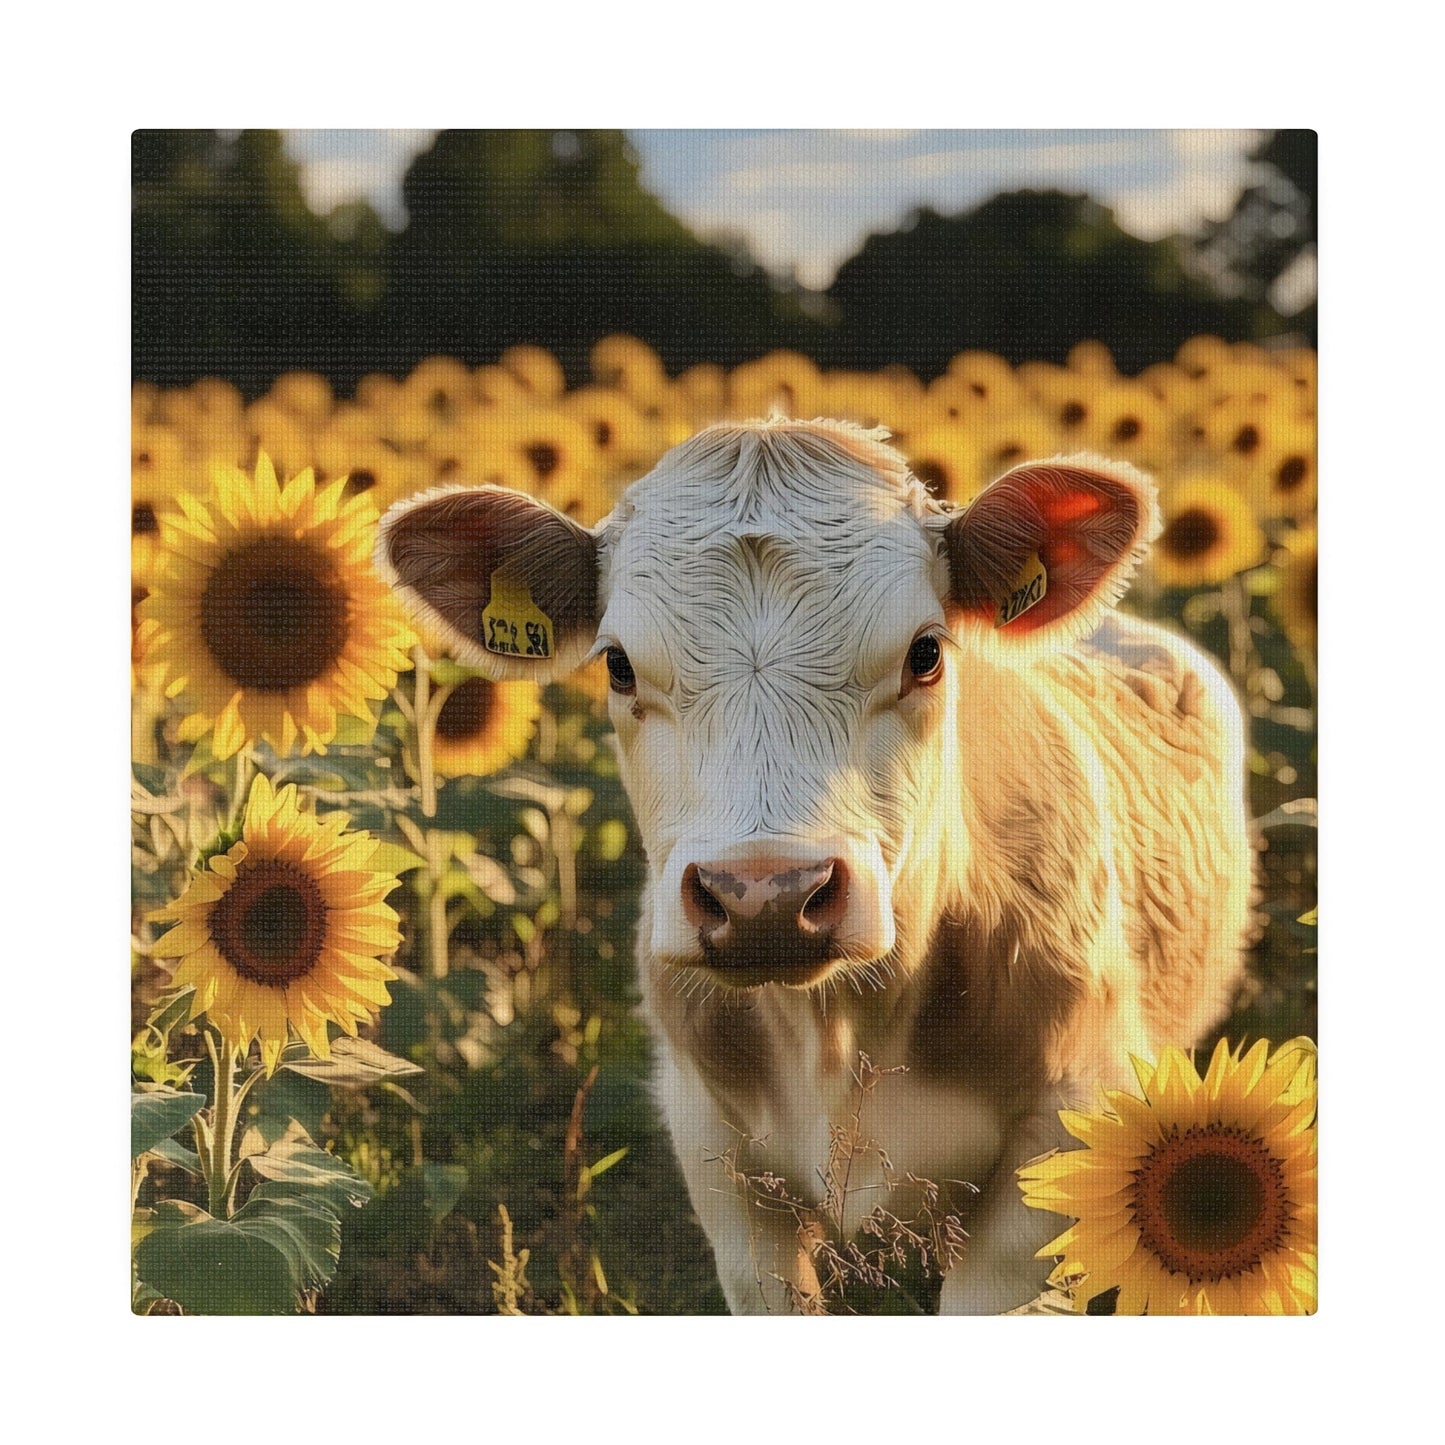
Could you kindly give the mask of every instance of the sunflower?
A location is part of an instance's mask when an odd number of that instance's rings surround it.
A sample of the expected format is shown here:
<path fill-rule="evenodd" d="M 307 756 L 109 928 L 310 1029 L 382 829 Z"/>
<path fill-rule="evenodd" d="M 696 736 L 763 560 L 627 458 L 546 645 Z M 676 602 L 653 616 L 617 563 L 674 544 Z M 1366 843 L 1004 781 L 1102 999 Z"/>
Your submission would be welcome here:
<path fill-rule="evenodd" d="M 989 483 L 1016 465 L 1030 460 L 1055 455 L 1061 443 L 1059 432 L 1049 420 L 1030 408 L 1020 408 L 1014 411 L 989 416 L 972 431 L 972 439 L 981 456 L 980 483 Z"/>
<path fill-rule="evenodd" d="M 1318 599 L 1317 529 L 1313 525 L 1292 533 L 1287 537 L 1288 558 L 1283 565 L 1280 587 L 1270 600 L 1294 646 L 1313 653 L 1316 646 Z"/>
<path fill-rule="evenodd" d="M 734 416 L 766 416 L 775 408 L 792 417 L 817 415 L 823 380 L 813 360 L 795 352 L 777 350 L 755 360 L 735 367 L 729 378 L 729 409 Z"/>
<path fill-rule="evenodd" d="M 248 407 L 243 420 L 243 428 L 249 444 L 245 459 L 246 465 L 264 453 L 283 474 L 290 476 L 311 465 L 313 461 L 310 427 L 306 420 L 273 401 L 263 398 Z"/>
<path fill-rule="evenodd" d="M 420 362 L 403 382 L 392 419 L 394 427 L 402 417 L 409 419 L 408 430 L 391 438 L 398 441 L 423 439 L 436 424 L 452 420 L 475 405 L 476 391 L 471 371 L 459 360 L 446 356 L 431 356 Z"/>
<path fill-rule="evenodd" d="M 1211 480 L 1181 483 L 1165 496 L 1164 527 L 1150 554 L 1150 567 L 1165 586 L 1194 587 L 1217 584 L 1261 561 L 1264 537 L 1244 497 L 1229 485 Z"/>
<path fill-rule="evenodd" d="M 1192 337 L 1183 343 L 1176 354 L 1175 360 L 1191 379 L 1211 385 L 1218 376 L 1227 372 L 1233 355 L 1230 344 L 1215 336 L 1205 334 Z"/>
<path fill-rule="evenodd" d="M 602 385 L 616 387 L 641 404 L 658 399 L 668 388 L 668 378 L 660 358 L 647 343 L 625 334 L 613 334 L 601 338 L 591 349 L 589 363 L 593 379 Z"/>
<path fill-rule="evenodd" d="M 313 372 L 285 372 L 271 386 L 268 397 L 271 402 L 303 419 L 307 424 L 320 424 L 329 417 L 335 404 L 331 386 L 325 377 Z"/>
<path fill-rule="evenodd" d="M 1271 519 L 1284 517 L 1299 519 L 1313 512 L 1317 502 L 1317 467 L 1315 425 L 1311 420 L 1292 418 L 1279 421 L 1271 431 L 1269 441 L 1244 479 L 1244 484 L 1260 516 Z"/>
<path fill-rule="evenodd" d="M 956 425 L 934 426 L 915 433 L 904 448 L 911 470 L 931 496 L 960 505 L 971 501 L 982 487 L 982 459 L 966 430 Z"/>
<path fill-rule="evenodd" d="M 1104 382 L 1112 381 L 1119 375 L 1112 352 L 1105 343 L 1095 340 L 1083 340 L 1072 347 L 1066 359 L 1066 365 L 1068 369 L 1098 378 Z"/>
<path fill-rule="evenodd" d="M 227 1041 L 243 1052 L 258 1038 L 267 1073 L 274 1072 L 292 1026 L 315 1056 L 329 1058 L 328 1022 L 336 1022 L 348 1035 L 390 1001 L 385 982 L 397 976 L 382 960 L 400 944 L 397 913 L 383 900 L 400 882 L 394 875 L 367 867 L 379 844 L 366 832 L 346 832 L 347 815 L 333 812 L 320 819 L 299 810 L 295 784 L 274 791 L 264 774 L 257 776 L 249 794 L 241 838 L 194 875 L 184 894 L 152 917 L 177 923 L 153 947 L 157 957 L 180 959 L 173 976 L 177 985 L 195 987 L 191 1015 L 205 1013 Z"/>
<path fill-rule="evenodd" d="M 217 469 L 210 497 L 180 496 L 179 510 L 161 517 L 163 555 L 139 616 L 154 623 L 146 660 L 165 664 L 168 693 L 188 692 L 194 709 L 181 725 L 181 741 L 194 741 L 211 730 L 213 756 L 230 757 L 249 739 L 264 738 L 283 756 L 301 739 L 303 752 L 323 752 L 336 731 L 338 710 L 370 721 L 368 700 L 384 698 L 407 663 L 413 637 L 369 562 L 377 513 L 365 494 L 344 501 L 344 479 L 318 489 L 308 469 L 280 487 L 269 459 L 262 455 L 253 478 L 233 469 Z"/>
<path fill-rule="evenodd" d="M 562 366 L 553 354 L 540 346 L 516 345 L 504 352 L 497 364 L 518 379 L 536 401 L 551 402 L 561 397 L 566 390 L 566 379 Z"/>
<path fill-rule="evenodd" d="M 967 351 L 955 355 L 948 364 L 946 374 L 956 383 L 961 385 L 976 399 L 989 405 L 1009 409 L 1024 401 L 1024 390 L 1018 378 L 1003 358 L 991 353 L 982 351 Z"/>
<path fill-rule="evenodd" d="M 644 418 L 639 410 L 623 393 L 607 388 L 588 386 L 567 395 L 559 404 L 565 413 L 581 422 L 589 431 L 602 467 L 609 476 L 635 476 L 650 468 L 665 449 L 665 436 L 658 420 Z"/>
<path fill-rule="evenodd" d="M 696 425 L 704 425 L 721 418 L 726 410 L 728 380 L 726 372 L 715 363 L 698 363 L 681 373 L 672 389 L 676 395 L 680 407 Z"/>
<path fill-rule="evenodd" d="M 1076 1309 L 1117 1286 L 1117 1314 L 1313 1314 L 1317 1298 L 1315 1077 L 1313 1044 L 1298 1038 L 1270 1053 L 1266 1040 L 1239 1056 L 1221 1040 L 1202 1080 L 1188 1056 L 1167 1048 L 1156 1070 L 1136 1061 L 1143 1100 L 1122 1092 L 1107 1093 L 1108 1111 L 1097 1115 L 1061 1111 L 1061 1123 L 1088 1148 L 1055 1153 L 1018 1171 L 1027 1204 L 1075 1218 L 1076 1223 L 1039 1251 L 1039 1257 L 1062 1256 L 1049 1282 L 1073 1287 Z"/>
<path fill-rule="evenodd" d="M 457 684 L 443 703 L 437 722 L 433 752 L 433 769 L 442 776 L 486 776 L 525 755 L 541 712 L 540 687 L 531 681 L 494 682 L 482 677 L 471 677 Z"/>
<path fill-rule="evenodd" d="M 1167 409 L 1144 387 L 1135 382 L 1125 381 L 1097 388 L 1087 418 L 1082 419 L 1076 433 L 1085 446 L 1107 456 L 1132 462 L 1148 470 L 1159 470 L 1170 454 L 1171 421 Z"/>

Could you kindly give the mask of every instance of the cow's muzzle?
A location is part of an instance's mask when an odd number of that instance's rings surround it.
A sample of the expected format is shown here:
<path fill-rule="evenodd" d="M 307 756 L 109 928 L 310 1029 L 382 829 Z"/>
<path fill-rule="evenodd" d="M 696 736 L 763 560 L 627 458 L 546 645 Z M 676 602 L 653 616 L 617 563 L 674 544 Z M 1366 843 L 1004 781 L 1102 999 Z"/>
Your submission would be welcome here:
<path fill-rule="evenodd" d="M 886 884 L 863 857 L 850 861 L 843 850 L 799 855 L 796 848 L 783 851 L 755 846 L 725 849 L 707 861 L 672 860 L 670 897 L 656 900 L 677 922 L 654 933 L 654 944 L 669 932 L 671 946 L 659 950 L 670 962 L 708 968 L 720 981 L 740 988 L 773 982 L 804 988 L 823 980 L 839 962 L 873 959 L 893 945 L 891 913 L 886 903 Z"/>

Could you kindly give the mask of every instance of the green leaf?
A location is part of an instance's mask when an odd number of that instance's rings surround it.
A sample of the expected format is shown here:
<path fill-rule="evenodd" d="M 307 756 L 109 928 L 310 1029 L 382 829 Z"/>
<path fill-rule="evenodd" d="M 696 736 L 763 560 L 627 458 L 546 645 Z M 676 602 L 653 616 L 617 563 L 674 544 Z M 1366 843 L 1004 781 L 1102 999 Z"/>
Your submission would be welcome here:
<path fill-rule="evenodd" d="M 438 686 L 453 686 L 473 678 L 485 676 L 480 670 L 461 664 L 450 658 L 439 658 L 431 662 L 430 669 L 433 680 Z"/>
<path fill-rule="evenodd" d="M 200 1160 L 196 1152 L 184 1146 L 174 1139 L 166 1139 L 157 1144 L 150 1152 L 193 1175 L 200 1174 Z"/>
<path fill-rule="evenodd" d="M 139 762 L 132 761 L 133 776 L 147 792 L 154 796 L 163 796 L 166 779 L 165 770 L 160 767 Z"/>
<path fill-rule="evenodd" d="M 173 1201 L 158 1206 L 151 1229 L 136 1249 L 136 1269 L 141 1282 L 191 1313 L 225 1315 L 294 1313 L 299 1289 L 324 1283 L 333 1272 L 340 1248 L 339 1218 L 320 1200 L 309 1201 L 283 1186 L 263 1185 L 254 1190 L 246 1205 L 229 1221 L 217 1220 L 193 1206 Z"/>
<path fill-rule="evenodd" d="M 398 844 L 383 841 L 376 849 L 366 866 L 372 871 L 389 873 L 399 876 L 416 868 L 425 866 L 426 860 L 413 851 Z"/>
<path fill-rule="evenodd" d="M 178 1092 L 165 1087 L 132 1094 L 132 1159 L 149 1151 L 178 1132 L 206 1103 L 205 1095 L 189 1092 Z"/>
<path fill-rule="evenodd" d="M 308 1054 L 292 1059 L 283 1058 L 282 1068 L 335 1087 L 361 1087 L 424 1072 L 418 1065 L 391 1053 L 368 1041 L 342 1035 L 331 1042 L 331 1059 L 323 1061 Z"/>
<path fill-rule="evenodd" d="M 628 1146 L 623 1146 L 588 1167 L 588 1172 L 594 1179 L 618 1163 L 628 1152 Z"/>
<path fill-rule="evenodd" d="M 453 1210 L 466 1185 L 468 1176 L 465 1166 L 426 1162 L 421 1166 L 424 1199 L 427 1211 L 435 1223 L 439 1222 Z"/>
<path fill-rule="evenodd" d="M 298 1122 L 293 1120 L 284 1135 L 263 1154 L 250 1156 L 247 1163 L 263 1178 L 285 1186 L 290 1190 L 301 1189 L 316 1194 L 332 1207 L 339 1218 L 349 1206 L 359 1207 L 369 1201 L 373 1192 L 370 1183 L 356 1172 L 343 1160 L 317 1147 Z"/>
<path fill-rule="evenodd" d="M 187 987 L 161 999 L 147 1021 L 149 1026 L 166 1036 L 178 1024 L 186 1021 L 189 1017 L 194 994 L 194 987 Z"/>
<path fill-rule="evenodd" d="M 215 761 L 211 746 L 212 734 L 208 731 L 196 743 L 182 773 L 182 781 L 211 767 Z"/>
<path fill-rule="evenodd" d="M 627 829 L 624 823 L 616 819 L 611 819 L 601 824 L 596 831 L 596 846 L 598 852 L 604 861 L 615 862 L 620 858 L 627 844 Z"/>
<path fill-rule="evenodd" d="M 263 1179 L 231 1220 L 217 1220 L 196 1207 L 172 1200 L 158 1207 L 136 1251 L 137 1274 L 143 1283 L 189 1312 L 203 1314 L 269 1314 L 294 1312 L 299 1290 L 325 1284 L 334 1272 L 341 1248 L 341 1220 L 350 1208 L 364 1205 L 372 1196 L 372 1187 L 343 1161 L 318 1148 L 294 1120 L 283 1137 L 264 1153 L 247 1161 Z"/>
<path fill-rule="evenodd" d="M 376 731 L 376 719 L 363 719 L 340 713 L 337 719 L 337 728 L 334 741 L 336 746 L 344 747 L 353 746 L 366 746 L 370 744 Z"/>

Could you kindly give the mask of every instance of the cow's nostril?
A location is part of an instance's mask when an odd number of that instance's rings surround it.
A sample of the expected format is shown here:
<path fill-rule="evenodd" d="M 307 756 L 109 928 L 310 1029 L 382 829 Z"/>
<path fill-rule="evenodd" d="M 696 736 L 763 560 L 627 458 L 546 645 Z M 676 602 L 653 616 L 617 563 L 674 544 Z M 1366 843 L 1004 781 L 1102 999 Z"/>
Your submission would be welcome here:
<path fill-rule="evenodd" d="M 682 888 L 684 912 L 691 926 L 710 932 L 727 923 L 729 916 L 725 907 L 706 885 L 700 875 L 697 864 L 689 864 L 683 873 Z"/>
<path fill-rule="evenodd" d="M 804 903 L 799 918 L 804 933 L 815 933 L 835 928 L 843 919 L 847 902 L 847 871 L 841 859 L 832 859 L 827 876 Z"/>

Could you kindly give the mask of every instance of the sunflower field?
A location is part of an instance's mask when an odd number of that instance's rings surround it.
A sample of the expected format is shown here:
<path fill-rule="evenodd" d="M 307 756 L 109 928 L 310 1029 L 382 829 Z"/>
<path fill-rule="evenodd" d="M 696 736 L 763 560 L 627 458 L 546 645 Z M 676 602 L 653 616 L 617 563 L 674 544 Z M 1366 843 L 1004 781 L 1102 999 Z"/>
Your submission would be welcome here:
<path fill-rule="evenodd" d="M 1083 449 L 1135 463 L 1159 482 L 1165 529 L 1123 607 L 1174 626 L 1214 653 L 1230 676 L 1251 720 L 1249 799 L 1260 851 L 1250 977 L 1204 1074 L 1182 1055 L 1140 1076 L 1142 1096 L 1075 1130 L 1104 1171 L 1122 1169 L 1110 1132 L 1203 1093 L 1290 1135 L 1270 1178 L 1300 1194 L 1313 1186 L 1314 891 L 1316 474 L 1314 354 L 1194 337 L 1170 360 L 1125 377 L 1101 344 L 1081 342 L 1062 366 L 965 351 L 927 385 L 905 369 L 824 373 L 803 355 L 778 351 L 730 370 L 699 364 L 673 378 L 644 343 L 612 335 L 592 348 L 590 383 L 571 389 L 551 353 L 522 345 L 478 370 L 435 356 L 402 378 L 371 374 L 344 400 L 318 374 L 286 373 L 253 402 L 223 379 L 132 391 L 132 1305 L 139 1313 L 722 1313 L 710 1254 L 648 1093 L 650 1046 L 637 1014 L 631 940 L 645 868 L 608 740 L 606 671 L 600 659 L 563 686 L 491 682 L 415 631 L 371 566 L 378 519 L 395 502 L 441 483 L 493 483 L 533 494 L 590 527 L 670 448 L 712 422 L 783 412 L 885 426 L 930 493 L 962 505 L 1015 462 Z M 1313 1212 L 1279 1213 L 1263 1192 L 1253 1225 L 1291 1251 L 1288 1270 L 1259 1295 L 1234 1285 L 1194 1294 L 1198 1309 L 1313 1308 Z M 1022 1180 L 1029 1201 L 1059 1209 L 1090 1194 L 1069 1167 Z M 1084 1220 L 1059 1243 L 1061 1291 L 1096 1238 Z M 1143 1273 L 1115 1279 L 1119 1309 L 1161 1308 Z M 916 1307 L 916 1281 L 877 1290 L 876 1308 Z"/>

